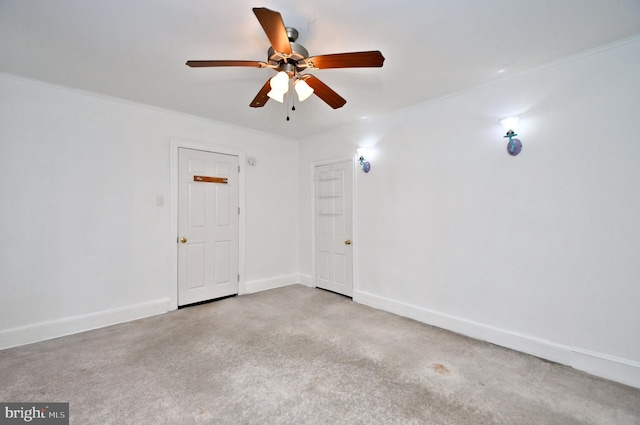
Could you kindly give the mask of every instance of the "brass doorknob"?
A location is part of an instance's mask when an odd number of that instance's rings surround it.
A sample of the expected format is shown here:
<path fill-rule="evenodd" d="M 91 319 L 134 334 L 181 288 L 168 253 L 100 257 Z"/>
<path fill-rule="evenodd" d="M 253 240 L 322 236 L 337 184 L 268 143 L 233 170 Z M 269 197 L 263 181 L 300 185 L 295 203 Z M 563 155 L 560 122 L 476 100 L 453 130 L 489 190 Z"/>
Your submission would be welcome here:
<path fill-rule="evenodd" d="M 345 243 L 345 245 L 351 245 L 351 240 L 346 240 Z"/>
<path fill-rule="evenodd" d="M 187 238 L 185 237 L 181 237 L 180 239 L 180 243 L 185 243 L 187 242 Z"/>

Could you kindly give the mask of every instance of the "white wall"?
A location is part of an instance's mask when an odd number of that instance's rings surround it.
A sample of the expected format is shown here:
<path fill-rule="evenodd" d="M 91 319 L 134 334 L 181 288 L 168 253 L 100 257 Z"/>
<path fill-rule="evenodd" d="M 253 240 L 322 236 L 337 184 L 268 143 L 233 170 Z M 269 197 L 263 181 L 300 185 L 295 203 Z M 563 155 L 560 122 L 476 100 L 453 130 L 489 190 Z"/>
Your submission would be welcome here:
<path fill-rule="evenodd" d="M 228 146 L 258 159 L 257 167 L 245 167 L 245 266 L 243 280 L 247 288 L 261 288 L 284 281 L 296 282 L 298 268 L 297 235 L 297 142 L 170 112 L 7 76 L 0 76 L 0 286 L 0 348 L 16 345 L 167 311 L 171 290 L 170 261 L 176 238 L 170 231 L 170 139 L 177 137 L 215 145 Z M 157 196 L 164 197 L 165 206 L 156 206 Z"/>
<path fill-rule="evenodd" d="M 323 159 L 354 155 L 357 146 L 372 146 L 370 174 L 357 173 L 356 251 L 357 285 L 354 300 L 566 364 L 640 388 L 640 90 L 640 38 L 606 49 L 523 74 L 506 78 L 486 86 L 305 139 L 300 147 L 300 248 L 301 274 L 312 279 L 311 221 L 311 163 Z M 520 137 L 524 147 L 519 157 L 508 156 L 500 119 L 512 114 L 521 116 Z"/>

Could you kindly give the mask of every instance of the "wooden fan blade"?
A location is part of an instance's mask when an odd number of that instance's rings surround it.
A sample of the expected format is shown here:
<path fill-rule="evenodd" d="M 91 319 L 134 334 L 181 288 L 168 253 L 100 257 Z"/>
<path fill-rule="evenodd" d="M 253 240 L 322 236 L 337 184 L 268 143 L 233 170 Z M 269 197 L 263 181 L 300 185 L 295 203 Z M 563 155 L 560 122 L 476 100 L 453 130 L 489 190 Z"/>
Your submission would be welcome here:
<path fill-rule="evenodd" d="M 346 100 L 344 99 L 334 91 L 321 81 L 315 77 L 309 74 L 305 74 L 304 80 L 310 87 L 314 89 L 314 94 L 316 95 L 326 103 L 334 109 L 340 108 L 346 104 Z"/>
<path fill-rule="evenodd" d="M 267 80 L 266 82 L 251 103 L 250 106 L 255 108 L 259 107 L 263 107 L 269 99 L 270 98 L 266 95 L 271 89 L 270 84 L 270 80 Z"/>
<path fill-rule="evenodd" d="M 358 52 L 334 54 L 315 56 L 308 59 L 307 62 L 312 62 L 312 68 L 322 69 L 337 68 L 375 67 L 382 67 L 385 59 L 382 55 L 380 51 L 367 51 L 365 52 Z"/>
<path fill-rule="evenodd" d="M 279 53 L 283 53 L 291 56 L 292 52 L 286 29 L 281 16 L 279 12 L 273 11 L 266 8 L 253 8 L 254 13 L 262 26 L 274 50 Z"/>
<path fill-rule="evenodd" d="M 186 66 L 195 67 L 256 67 L 263 68 L 268 66 L 268 64 L 264 62 L 258 61 L 234 60 L 190 60 L 186 62 Z"/>

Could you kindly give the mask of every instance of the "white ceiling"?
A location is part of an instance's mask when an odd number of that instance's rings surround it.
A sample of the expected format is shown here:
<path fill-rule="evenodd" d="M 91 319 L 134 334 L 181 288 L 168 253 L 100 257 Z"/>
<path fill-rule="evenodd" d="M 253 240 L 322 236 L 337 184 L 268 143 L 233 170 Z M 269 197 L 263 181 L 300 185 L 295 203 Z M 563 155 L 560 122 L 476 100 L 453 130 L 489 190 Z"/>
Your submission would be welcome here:
<path fill-rule="evenodd" d="M 640 0 L 339 0 L 264 0 L 261 4 L 244 0 L 218 2 L 211 0 L 0 0 L 0 72 L 144 103 L 274 134 L 300 137 L 477 86 L 579 53 L 640 34 Z M 299 42 L 313 55 L 380 49 L 386 59 L 383 68 L 317 70 L 312 73 L 345 98 L 348 104 L 335 111 L 315 96 L 298 105 L 287 123 L 285 106 L 270 100 L 264 108 L 249 108 L 249 104 L 273 71 L 255 68 L 188 68 L 186 60 L 214 59 L 266 60 L 269 43 L 251 8 L 264 7 L 281 12 L 285 24 L 299 30 Z"/>

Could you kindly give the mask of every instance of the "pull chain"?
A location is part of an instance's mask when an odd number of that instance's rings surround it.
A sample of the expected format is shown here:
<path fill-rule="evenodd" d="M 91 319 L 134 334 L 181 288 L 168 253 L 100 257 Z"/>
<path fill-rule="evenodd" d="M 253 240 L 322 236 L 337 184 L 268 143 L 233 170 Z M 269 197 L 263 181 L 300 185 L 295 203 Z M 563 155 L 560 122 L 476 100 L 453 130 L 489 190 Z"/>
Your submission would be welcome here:
<path fill-rule="evenodd" d="M 289 110 L 289 101 L 291 98 L 291 105 L 292 103 L 291 110 L 291 111 L 295 111 L 295 99 L 293 95 L 291 95 L 291 90 L 289 90 L 286 94 L 287 99 L 286 100 L 286 106 L 287 112 L 286 121 L 290 121 Z"/>
<path fill-rule="evenodd" d="M 291 111 L 295 111 L 296 110 L 295 107 L 294 102 L 295 104 L 295 100 L 293 95 L 291 95 L 291 102 L 292 104 Z M 287 99 L 287 115 L 286 120 L 289 121 L 290 119 L 288 109 L 289 102 L 288 100 L 290 99 Z M 287 96 L 289 95 L 288 93 Z"/>
<path fill-rule="evenodd" d="M 287 93 L 285 94 L 286 98 L 284 104 L 286 112 L 286 121 L 290 121 L 288 103 L 289 105 L 289 93 Z"/>

